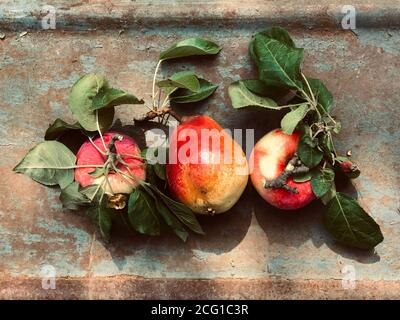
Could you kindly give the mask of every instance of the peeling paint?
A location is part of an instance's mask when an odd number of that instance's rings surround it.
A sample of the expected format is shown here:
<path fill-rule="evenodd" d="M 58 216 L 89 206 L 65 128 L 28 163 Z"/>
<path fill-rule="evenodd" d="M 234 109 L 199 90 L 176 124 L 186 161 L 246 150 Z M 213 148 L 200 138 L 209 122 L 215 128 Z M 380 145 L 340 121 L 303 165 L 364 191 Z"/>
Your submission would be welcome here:
<path fill-rule="evenodd" d="M 382 48 L 385 52 L 396 55 L 400 54 L 400 31 L 395 29 L 381 29 L 383 30 L 375 29 L 361 29 L 356 29 L 356 33 L 361 43 L 365 46 L 373 46 L 378 48 Z"/>

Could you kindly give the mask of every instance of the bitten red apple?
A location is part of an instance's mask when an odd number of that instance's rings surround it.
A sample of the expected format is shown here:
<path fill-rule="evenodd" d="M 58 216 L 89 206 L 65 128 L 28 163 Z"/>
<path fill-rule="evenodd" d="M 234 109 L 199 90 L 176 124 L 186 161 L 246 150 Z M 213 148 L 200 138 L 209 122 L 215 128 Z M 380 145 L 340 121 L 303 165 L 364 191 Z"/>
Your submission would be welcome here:
<path fill-rule="evenodd" d="M 128 165 L 129 169 L 121 163 L 116 162 L 116 167 L 124 173 L 126 179 L 124 179 L 118 174 L 111 170 L 108 176 L 112 191 L 116 194 L 123 193 L 129 194 L 134 190 L 133 186 L 138 186 L 136 179 L 145 180 L 145 168 L 142 160 L 135 157 L 140 157 L 140 150 L 134 139 L 126 135 L 115 132 L 108 132 L 103 135 L 105 145 L 108 146 L 112 138 L 117 135 L 121 136 L 122 140 L 115 141 L 115 152 L 120 155 L 122 160 Z M 106 152 L 100 137 L 93 140 L 94 146 L 89 140 L 82 144 L 77 154 L 77 165 L 102 165 L 107 161 L 108 157 L 99 151 Z M 89 174 L 96 168 L 75 168 L 75 179 L 83 187 L 91 185 L 98 185 L 104 181 L 104 175 L 96 178 Z M 110 187 L 107 184 L 105 189 L 106 193 L 111 193 Z"/>
<path fill-rule="evenodd" d="M 297 150 L 300 138 L 300 132 L 295 132 L 291 135 L 284 134 L 279 128 L 270 132 L 258 141 L 254 148 L 250 157 L 251 175 L 251 181 L 258 193 L 270 204 L 278 208 L 288 210 L 293 210 L 301 208 L 308 204 L 316 198 L 312 190 L 310 181 L 298 183 L 294 181 L 292 177 L 287 178 L 287 186 L 297 189 L 297 193 L 281 188 L 265 188 L 265 184 L 279 177 L 284 170 L 287 164 L 293 157 Z"/>
<path fill-rule="evenodd" d="M 206 116 L 195 116 L 189 118 L 181 124 L 175 128 L 170 141 L 169 162 L 166 167 L 167 178 L 170 191 L 177 200 L 183 203 L 199 214 L 208 214 L 221 213 L 227 211 L 238 201 L 248 182 L 248 164 L 243 151 L 239 144 L 211 118 Z"/>

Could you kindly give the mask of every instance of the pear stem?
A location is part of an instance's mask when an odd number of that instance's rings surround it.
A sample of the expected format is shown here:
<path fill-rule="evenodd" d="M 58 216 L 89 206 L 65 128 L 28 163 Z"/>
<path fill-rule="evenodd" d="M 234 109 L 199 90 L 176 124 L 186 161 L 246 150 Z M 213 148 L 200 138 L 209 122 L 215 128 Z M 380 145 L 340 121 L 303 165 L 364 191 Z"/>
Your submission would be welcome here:
<path fill-rule="evenodd" d="M 153 110 L 146 113 L 145 116 L 139 119 L 133 119 L 136 121 L 141 121 L 139 122 L 145 121 L 149 121 L 157 117 L 163 116 L 166 115 L 170 115 L 174 117 L 178 122 L 182 122 L 183 120 L 183 116 L 175 112 L 175 111 L 168 107 L 165 107 L 157 110 Z"/>

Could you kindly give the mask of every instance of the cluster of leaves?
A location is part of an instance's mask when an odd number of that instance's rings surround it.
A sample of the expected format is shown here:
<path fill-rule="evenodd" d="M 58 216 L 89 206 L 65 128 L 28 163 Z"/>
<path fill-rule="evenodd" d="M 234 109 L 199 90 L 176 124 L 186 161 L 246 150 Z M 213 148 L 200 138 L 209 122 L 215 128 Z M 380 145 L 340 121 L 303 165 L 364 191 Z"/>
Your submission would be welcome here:
<path fill-rule="evenodd" d="M 205 79 L 201 78 L 192 71 L 186 71 L 176 72 L 166 79 L 156 82 L 156 78 L 159 67 L 163 61 L 185 57 L 196 56 L 215 55 L 219 53 L 221 49 L 217 44 L 208 40 L 200 38 L 190 38 L 178 42 L 160 53 L 159 59 L 154 76 L 153 83 L 153 111 L 157 111 L 157 109 L 166 107 L 172 101 L 180 104 L 197 102 L 208 98 L 218 87 Z M 164 94 L 165 98 L 160 105 L 160 98 L 157 104 L 156 100 L 156 96 L 161 97 L 161 90 Z M 159 87 L 159 92 L 155 93 L 155 85 Z"/>
<path fill-rule="evenodd" d="M 163 227 L 169 226 L 179 238 L 186 242 L 188 234 L 185 227 L 200 235 L 204 233 L 193 212 L 186 206 L 172 199 L 160 190 L 160 184 L 165 183 L 165 166 L 147 161 L 146 152 L 142 159 L 146 166 L 148 181 L 140 181 L 133 175 L 126 176 L 114 166 L 114 159 L 120 156 L 104 145 L 104 150 L 97 150 L 109 158 L 103 165 L 92 165 L 80 166 L 76 164 L 76 157 L 68 147 L 59 140 L 73 130 L 85 136 L 93 143 L 92 138 L 98 134 L 102 138 L 102 134 L 110 128 L 114 119 L 115 106 L 126 104 L 143 104 L 144 101 L 120 89 L 110 87 L 105 77 L 95 74 L 87 74 L 79 79 L 72 87 L 69 97 L 69 108 L 77 122 L 70 124 L 58 118 L 45 132 L 45 141 L 32 148 L 18 165 L 14 168 L 14 172 L 23 173 L 40 183 L 49 186 L 59 185 L 61 189 L 60 199 L 64 207 L 73 210 L 87 209 L 87 214 L 99 228 L 101 234 L 105 239 L 109 238 L 113 220 L 122 219 L 129 228 L 146 235 L 159 235 Z M 172 99 L 178 103 L 188 103 L 203 100 L 212 94 L 218 87 L 192 73 L 187 71 L 173 74 L 170 78 L 156 83 L 166 91 L 167 102 Z M 159 62 L 170 59 L 195 55 L 217 54 L 221 49 L 214 43 L 200 38 L 193 38 L 181 41 L 161 53 Z M 127 205 L 123 204 L 120 209 L 110 206 L 110 199 L 106 192 L 110 169 L 127 181 L 132 178 L 139 184 L 130 195 L 118 199 L 121 203 L 127 198 Z M 89 167 L 93 168 L 92 177 L 104 177 L 102 183 L 82 188 L 78 182 L 74 180 L 74 168 Z M 153 93 L 153 107 L 155 98 Z"/>
<path fill-rule="evenodd" d="M 308 173 L 293 177 L 295 181 L 300 182 L 311 180 L 311 184 L 314 194 L 321 199 L 327 209 L 324 214 L 324 220 L 327 230 L 340 242 L 346 245 L 361 248 L 372 248 L 383 240 L 383 236 L 377 223 L 360 206 L 357 201 L 342 193 L 336 191 L 335 182 L 335 174 L 342 168 L 348 166 L 345 172 L 349 178 L 356 178 L 360 173 L 358 169 L 349 158 L 338 155 L 333 142 L 333 134 L 340 133 L 341 125 L 330 114 L 333 107 L 333 97 L 321 80 L 307 77 L 301 72 L 301 64 L 303 60 L 303 48 L 297 48 L 286 29 L 278 27 L 272 27 L 256 34 L 249 45 L 249 53 L 258 70 L 259 79 L 249 80 L 242 80 L 232 83 L 229 88 L 229 94 L 234 108 L 241 108 L 251 106 L 256 106 L 275 110 L 286 109 L 290 111 L 281 119 L 281 129 L 287 134 L 292 134 L 295 129 L 303 133 L 296 153 L 302 163 L 310 169 Z M 277 89 L 286 91 L 294 96 L 290 104 L 280 105 L 270 97 Z"/>
<path fill-rule="evenodd" d="M 186 227 L 198 234 L 204 234 L 204 233 L 193 212 L 186 206 L 172 199 L 162 191 L 166 186 L 166 180 L 165 165 L 154 160 L 160 151 L 167 155 L 168 149 L 159 147 L 161 148 L 150 148 L 142 151 L 143 158 L 146 159 L 146 174 L 148 182 L 141 185 L 142 189 L 137 189 L 130 195 L 127 212 L 130 224 L 139 233 L 150 235 L 159 235 L 164 225 L 169 227 L 182 241 L 186 241 L 188 234 L 185 228 Z"/>

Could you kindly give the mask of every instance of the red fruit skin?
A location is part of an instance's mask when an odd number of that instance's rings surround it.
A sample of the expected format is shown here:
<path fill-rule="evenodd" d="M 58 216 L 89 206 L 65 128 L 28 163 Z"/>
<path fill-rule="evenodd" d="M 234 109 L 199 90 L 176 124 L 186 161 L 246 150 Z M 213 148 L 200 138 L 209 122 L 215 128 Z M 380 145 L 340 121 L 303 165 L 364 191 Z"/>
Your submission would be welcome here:
<path fill-rule="evenodd" d="M 286 180 L 289 186 L 297 189 L 298 193 L 293 193 L 284 189 L 276 188 L 264 188 L 265 182 L 270 181 L 278 177 L 286 167 L 287 163 L 294 155 L 297 150 L 300 139 L 300 132 L 295 132 L 291 135 L 284 134 L 279 128 L 270 132 L 257 142 L 253 150 L 249 160 L 251 169 L 250 173 L 252 184 L 261 196 L 264 199 L 270 204 L 280 209 L 287 210 L 293 210 L 301 208 L 308 204 L 316 198 L 312 190 L 311 181 L 296 183 L 291 176 Z"/>
<path fill-rule="evenodd" d="M 242 149 L 212 118 L 205 116 L 195 116 L 189 118 L 177 127 L 175 129 L 170 140 L 169 155 L 169 162 L 166 167 L 166 171 L 169 188 L 174 198 L 190 207 L 195 212 L 199 214 L 208 214 L 221 213 L 230 209 L 237 201 L 247 185 L 248 177 L 248 164 Z M 202 129 L 218 130 L 221 134 L 218 135 L 220 147 L 218 150 L 211 150 L 202 144 L 200 139 L 196 140 L 187 139 L 181 142 L 178 138 L 181 134 L 185 136 L 186 129 L 193 130 L 199 138 L 202 136 Z M 178 159 L 178 153 L 184 145 L 193 147 L 199 151 L 190 154 L 190 150 L 185 154 L 197 162 L 189 161 L 180 161 L 183 159 Z M 224 147 L 231 144 L 233 152 L 229 154 L 233 159 L 231 163 L 224 163 Z M 211 163 L 206 159 L 211 159 L 215 156 L 222 160 Z M 178 163 L 173 163 L 172 159 L 176 159 Z M 212 145 L 211 138 L 208 145 Z"/>
<path fill-rule="evenodd" d="M 107 157 L 99 152 L 92 144 L 89 140 L 81 146 L 76 156 L 77 158 L 77 165 L 103 165 L 107 159 Z M 106 146 L 110 143 L 111 139 L 114 135 L 121 135 L 124 139 L 115 142 L 116 152 L 120 154 L 128 154 L 136 156 L 140 156 L 141 152 L 134 139 L 126 135 L 115 132 L 108 132 L 103 134 L 103 138 Z M 141 159 L 136 158 L 129 156 L 121 156 L 122 160 L 129 164 L 129 170 L 122 164 L 117 164 L 117 168 L 130 177 L 131 173 L 138 179 L 145 180 L 145 168 Z M 134 190 L 131 185 L 137 186 L 138 183 L 133 179 L 127 179 L 131 182 L 129 183 L 114 172 L 110 172 L 108 177 L 114 193 L 130 193 Z M 97 168 L 75 168 L 75 179 L 83 187 L 89 186 L 95 184 L 99 184 L 104 178 L 104 176 L 97 178 L 92 177 L 89 173 L 93 172 Z M 106 152 L 100 137 L 97 137 L 93 142 L 99 149 Z M 109 187 L 107 187 L 106 192 L 110 193 Z"/>

